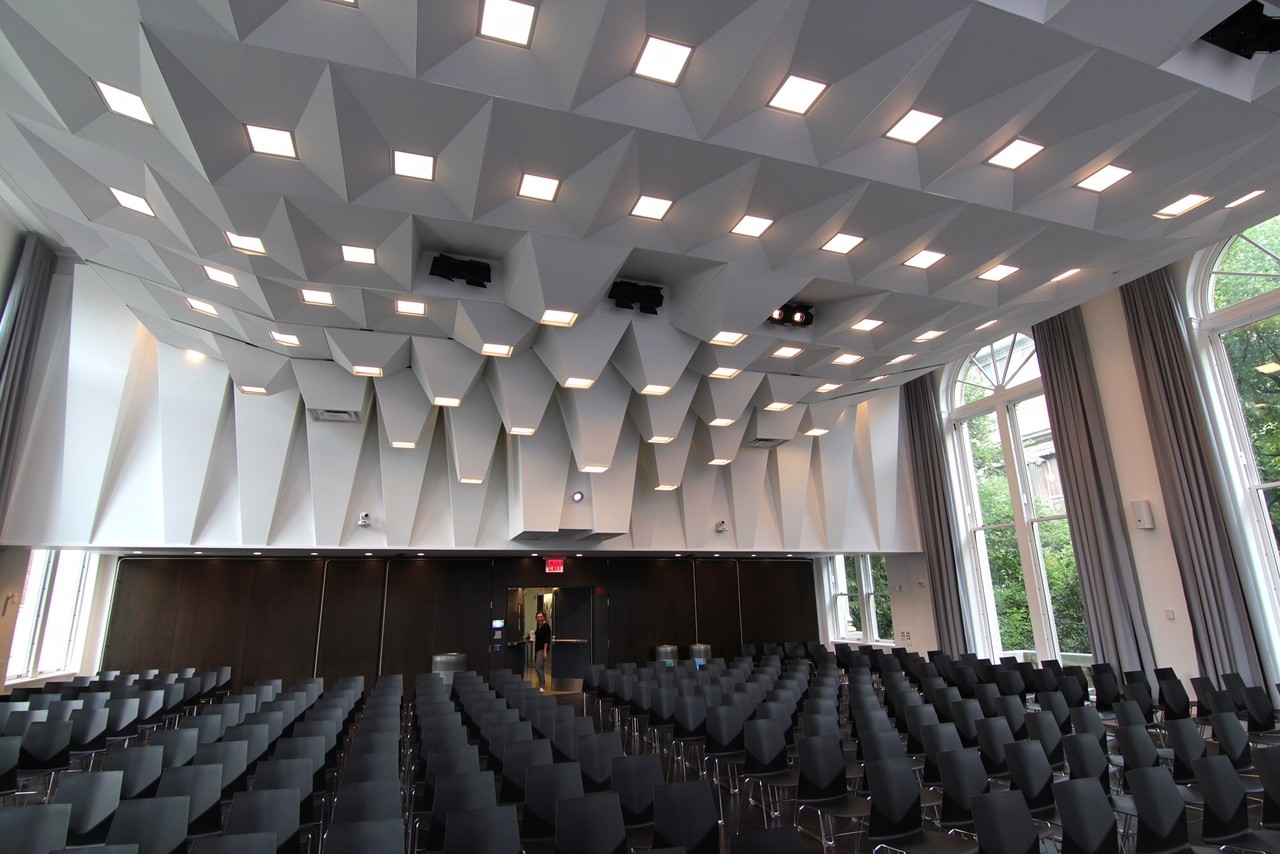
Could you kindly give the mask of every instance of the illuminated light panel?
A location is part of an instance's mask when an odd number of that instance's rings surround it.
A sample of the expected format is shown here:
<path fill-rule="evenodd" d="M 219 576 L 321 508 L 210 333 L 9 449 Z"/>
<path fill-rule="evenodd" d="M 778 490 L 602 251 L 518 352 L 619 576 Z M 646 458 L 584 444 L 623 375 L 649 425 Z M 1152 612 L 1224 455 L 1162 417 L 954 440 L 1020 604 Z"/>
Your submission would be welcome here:
<path fill-rule="evenodd" d="M 279 332 L 272 329 L 269 334 L 275 342 L 284 346 L 300 346 L 300 340 L 298 335 Z"/>
<path fill-rule="evenodd" d="M 145 198 L 119 189 L 112 186 L 110 189 L 119 204 L 123 207 L 148 216 L 155 217 L 154 212 Z"/>
<path fill-rule="evenodd" d="M 709 343 L 721 346 L 735 346 L 742 342 L 748 336 L 744 333 L 728 331 L 720 331 L 713 336 Z"/>
<path fill-rule="evenodd" d="M 218 312 L 215 306 L 208 302 L 191 297 L 186 297 L 186 301 L 190 308 L 201 313 L 214 317 L 218 317 Z"/>
<path fill-rule="evenodd" d="M 567 328 L 572 327 L 578 318 L 578 313 L 564 310 L 548 309 L 543 312 L 539 322 L 544 325 Z"/>
<path fill-rule="evenodd" d="M 823 250 L 839 254 L 847 254 L 863 241 L 863 237 L 841 232 L 837 234 L 821 247 Z"/>
<path fill-rule="evenodd" d="M 868 383 L 872 383 L 880 381 L 888 378 L 887 375 L 878 375 L 867 380 Z"/>
<path fill-rule="evenodd" d="M 416 442 L 408 441 L 392 441 L 390 444 L 393 449 L 416 449 Z"/>
<path fill-rule="evenodd" d="M 325 291 L 309 289 L 300 289 L 300 295 L 303 302 L 310 305 L 329 306 L 334 306 L 334 299 L 332 293 Z"/>
<path fill-rule="evenodd" d="M 731 378 L 735 377 L 741 373 L 741 369 L 726 367 L 718 367 L 711 372 L 710 376 L 714 378 Z"/>
<path fill-rule="evenodd" d="M 778 412 L 786 411 L 791 408 L 793 404 L 779 401 L 774 401 L 764 407 L 767 411 Z"/>
<path fill-rule="evenodd" d="M 999 264 L 987 270 L 978 276 L 979 279 L 996 282 L 1001 281 L 1021 269 L 1014 266 Z"/>
<path fill-rule="evenodd" d="M 678 484 L 659 484 L 653 489 L 656 491 L 673 491 L 678 488 Z"/>
<path fill-rule="evenodd" d="M 1044 146 L 1026 140 L 1018 139 L 1010 143 L 989 159 L 986 163 L 1008 169 L 1016 169 L 1025 163 L 1031 158 L 1043 150 Z"/>
<path fill-rule="evenodd" d="M 564 388 L 577 389 L 590 389 L 594 384 L 594 379 L 574 377 L 568 377 L 564 383 Z"/>
<path fill-rule="evenodd" d="M 830 430 L 823 428 L 813 428 L 807 431 L 803 435 L 816 437 L 821 436 L 827 434 Z"/>
<path fill-rule="evenodd" d="M 497 357 L 510 357 L 514 350 L 513 345 L 509 345 L 490 343 L 482 343 L 481 351 L 482 355 Z"/>
<path fill-rule="evenodd" d="M 580 471 L 584 473 L 602 473 L 608 471 L 608 466 L 602 465 L 585 465 L 580 468 Z"/>
<path fill-rule="evenodd" d="M 1165 219 L 1173 218 L 1184 214 L 1209 201 L 1213 197 L 1197 194 L 1190 194 L 1161 209 L 1154 214 L 1155 217 Z"/>
<path fill-rule="evenodd" d="M 1119 181 L 1131 174 L 1131 170 L 1124 169 L 1113 165 L 1106 165 L 1080 182 L 1076 186 L 1080 188 L 1096 192 L 1104 191 Z"/>
<path fill-rule="evenodd" d="M 936 125 L 942 121 L 941 117 L 912 109 L 884 135 L 889 138 L 913 144 L 917 143 L 927 135 Z"/>
<path fill-rule="evenodd" d="M 421 317 L 426 315 L 427 311 L 427 307 L 424 302 L 411 300 L 397 299 L 395 302 L 395 309 L 396 313 L 409 316 L 416 316 Z"/>
<path fill-rule="evenodd" d="M 434 397 L 432 401 L 433 404 L 439 407 L 455 407 L 460 406 L 461 400 L 457 398 L 447 397 Z"/>
<path fill-rule="evenodd" d="M 716 458 L 709 461 L 708 465 L 722 466 L 727 465 L 731 463 L 731 459 L 720 458 Z"/>
<path fill-rule="evenodd" d="M 976 327 L 975 326 L 975 331 L 980 331 L 988 328 L 996 324 L 998 321 L 993 319 L 985 322 Z"/>
<path fill-rule="evenodd" d="M 560 183 L 558 179 L 525 173 L 522 177 L 518 193 L 521 197 L 545 201 L 554 201 Z"/>
<path fill-rule="evenodd" d="M 666 394 L 670 391 L 671 387 L 666 385 L 656 384 L 648 384 L 640 390 L 640 394 L 652 396 L 661 396 Z"/>
<path fill-rule="evenodd" d="M 709 421 L 709 426 L 718 427 L 731 426 L 737 419 L 729 418 L 716 418 Z"/>
<path fill-rule="evenodd" d="M 928 250 L 922 250 L 903 262 L 904 266 L 922 269 L 927 269 L 938 261 L 945 257 L 946 254 Z"/>
<path fill-rule="evenodd" d="M 793 75 L 787 78 L 769 103 L 769 106 L 804 116 L 829 85 L 829 84 Z"/>
<path fill-rule="evenodd" d="M 508 432 L 510 435 L 523 436 L 530 436 L 535 434 L 537 428 L 525 427 L 511 427 Z"/>
<path fill-rule="evenodd" d="M 842 384 L 838 383 L 824 383 L 815 390 L 818 393 L 829 393 L 842 387 Z"/>
<path fill-rule="evenodd" d="M 297 159 L 297 155 L 292 133 L 289 131 L 246 124 L 245 128 L 248 135 L 251 149 L 257 153 Z"/>
<path fill-rule="evenodd" d="M 266 387 L 245 385 L 241 385 L 238 387 L 242 394 L 259 395 L 266 395 L 267 391 Z"/>
<path fill-rule="evenodd" d="M 858 331 L 871 331 L 882 325 L 883 321 L 870 318 L 864 318 L 851 326 L 850 329 Z"/>
<path fill-rule="evenodd" d="M 109 110 L 116 113 L 138 120 L 150 125 L 155 125 L 140 96 L 99 81 L 94 82 Z"/>
<path fill-rule="evenodd" d="M 475 485 L 483 483 L 483 478 L 463 477 L 459 477 L 459 483 L 464 484 Z"/>
<path fill-rule="evenodd" d="M 905 355 L 900 355 L 888 361 L 888 364 L 900 364 L 910 360 L 910 359 L 914 358 L 914 354 L 903 354 Z"/>
<path fill-rule="evenodd" d="M 945 331 L 930 330 L 923 333 L 919 336 L 912 340 L 917 343 L 924 343 L 935 339 L 945 334 Z"/>
<path fill-rule="evenodd" d="M 530 41 L 535 11 L 535 7 L 525 3 L 515 2 L 515 0 L 484 0 L 479 31 L 481 35 L 498 40 L 527 47 Z"/>
<path fill-rule="evenodd" d="M 855 354 L 850 354 L 846 353 L 838 356 L 832 360 L 833 364 L 845 366 L 851 365 L 863 359 L 863 356 Z"/>
<path fill-rule="evenodd" d="M 392 150 L 393 171 L 396 175 L 424 180 L 434 180 L 434 157 L 430 155 L 419 154 L 398 150 Z"/>
<path fill-rule="evenodd" d="M 649 443 L 654 444 L 668 444 L 674 442 L 674 437 L 668 436 L 656 435 L 645 440 Z"/>
<path fill-rule="evenodd" d="M 232 273 L 206 265 L 202 267 L 208 279 L 217 283 L 234 288 L 238 288 L 238 283 L 235 277 Z"/>
<path fill-rule="evenodd" d="M 371 366 L 353 365 L 352 370 L 354 375 L 365 377 L 381 377 L 385 374 L 381 367 Z"/>
<path fill-rule="evenodd" d="M 341 248 L 344 261 L 351 263 L 368 264 L 372 265 L 376 263 L 375 248 L 346 245 L 342 245 Z"/>
<path fill-rule="evenodd" d="M 1263 190 L 1255 190 L 1225 205 L 1224 208 L 1233 208 L 1246 203 L 1266 192 Z"/>
<path fill-rule="evenodd" d="M 652 36 L 648 36 L 634 71 L 634 75 L 670 84 L 676 84 L 684 69 L 693 48 L 689 46 L 669 41 Z"/>
<path fill-rule="evenodd" d="M 1273 362 L 1270 362 L 1260 365 L 1254 369 L 1263 374 L 1268 375 L 1280 372 L 1280 364 Z"/>
<path fill-rule="evenodd" d="M 205 354 L 199 351 L 189 349 L 185 349 L 184 354 L 185 360 L 190 363 L 197 364 L 204 362 L 208 358 Z"/>
<path fill-rule="evenodd" d="M 790 346 L 782 346 L 773 352 L 773 357 L 787 359 L 793 358 L 804 350 L 801 348 Z"/>
<path fill-rule="evenodd" d="M 748 215 L 744 215 L 731 231 L 735 234 L 752 237 L 760 237 L 772 224 L 774 220 Z"/>
<path fill-rule="evenodd" d="M 1050 279 L 1050 282 L 1058 282 L 1070 277 L 1080 272 L 1081 268 L 1072 268 L 1065 271 Z"/>
<path fill-rule="evenodd" d="M 637 217 L 656 220 L 662 220 L 673 203 L 673 201 L 656 197 L 641 195 L 631 210 L 630 215 Z"/>
<path fill-rule="evenodd" d="M 228 231 L 224 233 L 229 245 L 233 248 L 245 253 L 262 255 L 266 254 L 265 247 L 261 239 L 253 236 L 241 235 Z"/>

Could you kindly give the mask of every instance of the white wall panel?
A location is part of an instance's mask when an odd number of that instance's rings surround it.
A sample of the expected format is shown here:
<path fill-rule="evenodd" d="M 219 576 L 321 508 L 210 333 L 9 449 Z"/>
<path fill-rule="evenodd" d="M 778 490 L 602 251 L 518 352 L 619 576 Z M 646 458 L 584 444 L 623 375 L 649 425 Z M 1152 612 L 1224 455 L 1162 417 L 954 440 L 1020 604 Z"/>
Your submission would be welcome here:
<path fill-rule="evenodd" d="M 119 546 L 156 544 L 164 542 L 163 518 L 164 514 L 157 370 L 157 341 L 149 335 L 140 335 L 136 340 L 123 402 L 101 495 L 97 517 L 94 522 L 93 541 L 98 544 Z"/>
<path fill-rule="evenodd" d="M 229 374 L 222 362 L 202 357 L 192 357 L 175 347 L 160 343 L 158 354 L 158 371 L 162 462 L 163 466 L 163 502 L 164 542 L 194 542 L 199 510 L 205 493 L 204 486 L 212 479 L 210 470 L 220 436 L 224 409 L 230 406 L 231 388 Z"/>
<path fill-rule="evenodd" d="M 294 389 L 267 396 L 235 394 L 235 408 L 240 499 L 241 533 L 245 545 L 259 545 L 268 543 L 295 432 L 302 427 L 301 399 L 298 390 Z"/>

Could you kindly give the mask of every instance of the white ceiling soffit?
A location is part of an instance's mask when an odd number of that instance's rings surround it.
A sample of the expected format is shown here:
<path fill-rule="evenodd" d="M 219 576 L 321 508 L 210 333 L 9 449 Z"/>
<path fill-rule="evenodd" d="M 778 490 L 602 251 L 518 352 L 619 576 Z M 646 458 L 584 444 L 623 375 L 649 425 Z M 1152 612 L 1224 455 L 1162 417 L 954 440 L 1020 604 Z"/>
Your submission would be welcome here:
<path fill-rule="evenodd" d="M 423 424 L 380 400 L 405 385 L 391 376 L 410 367 L 427 399 L 486 395 L 474 446 L 453 461 L 478 477 L 489 462 L 489 427 L 534 429 L 557 397 L 580 464 L 608 463 L 628 412 L 637 429 L 676 439 L 656 456 L 728 455 L 754 412 L 777 400 L 797 409 L 754 419 L 755 433 L 824 428 L 854 402 L 1212 243 L 1280 211 L 1280 56 L 1236 57 L 1197 38 L 1240 6 L 1239 0 L 904 0 L 602 0 L 594 4 L 541 0 L 528 48 L 478 36 L 482 0 L 433 3 L 213 0 L 119 4 L 0 0 L 0 141 L 6 181 L 46 234 L 89 262 L 159 340 L 223 358 L 235 383 L 275 393 L 295 388 L 294 360 L 382 370 L 379 401 L 399 434 L 421 434 Z M 674 86 L 632 74 L 648 35 L 693 49 Z M 489 265 L 485 288 L 429 274 L 437 254 Z M 790 75 L 823 87 L 804 115 L 769 106 Z M 618 279 L 658 288 L 662 305 L 619 307 L 607 295 Z M 885 136 L 912 109 L 941 119 L 916 145 Z M 987 162 L 1018 139 L 1044 147 L 1016 170 Z M 769 312 L 789 302 L 813 307 L 811 327 L 770 324 Z M 1100 193 L 1076 185 L 1107 164 L 1131 174 Z M 255 153 L 249 126 L 271 130 L 293 153 Z M 526 175 L 557 181 L 549 201 L 518 195 Z M 1153 215 L 1189 193 L 1211 200 L 1178 218 Z M 138 96 L 146 116 L 113 113 L 105 96 Z M 906 264 L 923 250 L 942 256 L 928 268 Z M 650 385 L 673 387 L 670 398 L 640 396 Z M 1267 193 L 1234 209 L 1225 205 L 1257 189 Z M 493 343 L 511 347 L 510 359 L 485 355 Z"/>

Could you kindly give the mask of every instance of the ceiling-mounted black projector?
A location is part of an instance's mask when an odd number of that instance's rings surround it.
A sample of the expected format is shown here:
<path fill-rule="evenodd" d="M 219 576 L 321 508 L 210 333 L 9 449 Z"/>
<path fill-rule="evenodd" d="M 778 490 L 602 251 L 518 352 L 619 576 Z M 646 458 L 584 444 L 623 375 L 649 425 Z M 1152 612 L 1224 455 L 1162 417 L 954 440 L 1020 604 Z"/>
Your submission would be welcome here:
<path fill-rule="evenodd" d="M 491 268 L 489 263 L 479 261 L 459 259 L 443 254 L 438 254 L 432 260 L 429 271 L 430 275 L 446 279 L 450 281 L 462 280 L 468 285 L 484 288 L 491 280 Z"/>
<path fill-rule="evenodd" d="M 660 287 L 623 280 L 616 280 L 611 287 L 607 297 L 619 308 L 632 308 L 642 313 L 656 315 L 658 310 L 663 304 L 663 295 Z"/>
<path fill-rule="evenodd" d="M 1200 38 L 1205 41 L 1246 59 L 1252 59 L 1255 53 L 1268 53 L 1280 51 L 1280 20 L 1267 14 L 1263 3 L 1258 0 L 1251 0 Z"/>

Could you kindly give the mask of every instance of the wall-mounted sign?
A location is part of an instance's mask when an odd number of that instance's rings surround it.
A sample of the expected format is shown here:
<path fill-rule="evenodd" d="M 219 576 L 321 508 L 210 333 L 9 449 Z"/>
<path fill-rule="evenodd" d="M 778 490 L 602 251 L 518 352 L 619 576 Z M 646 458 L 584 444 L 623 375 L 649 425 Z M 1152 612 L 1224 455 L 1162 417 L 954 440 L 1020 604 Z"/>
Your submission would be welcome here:
<path fill-rule="evenodd" d="M 548 573 L 564 573 L 564 557 L 547 557 L 545 560 L 545 571 Z"/>

